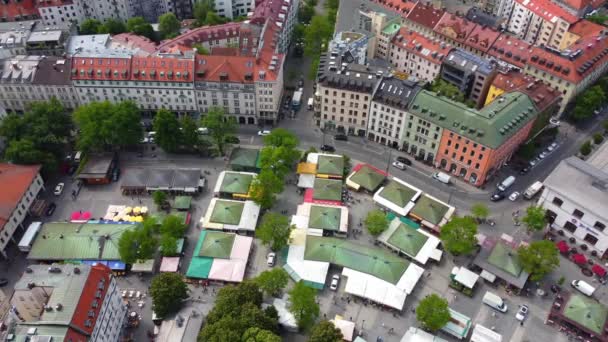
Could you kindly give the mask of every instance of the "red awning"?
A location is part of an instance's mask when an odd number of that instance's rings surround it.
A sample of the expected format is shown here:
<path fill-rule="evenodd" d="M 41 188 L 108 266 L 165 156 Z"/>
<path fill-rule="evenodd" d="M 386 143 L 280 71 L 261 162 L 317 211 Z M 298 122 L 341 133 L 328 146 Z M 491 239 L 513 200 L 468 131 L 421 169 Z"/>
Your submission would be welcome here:
<path fill-rule="evenodd" d="M 569 248 L 566 242 L 562 240 L 556 243 L 556 246 L 561 253 L 566 253 L 569 249 Z"/>
<path fill-rule="evenodd" d="M 592 266 L 592 272 L 602 277 L 606 275 L 606 271 L 604 268 L 597 264 L 596 264 Z"/>
<path fill-rule="evenodd" d="M 576 263 L 578 264 L 582 264 L 586 263 L 587 259 L 586 259 L 585 255 L 581 254 L 575 254 L 572 256 L 572 260 Z"/>

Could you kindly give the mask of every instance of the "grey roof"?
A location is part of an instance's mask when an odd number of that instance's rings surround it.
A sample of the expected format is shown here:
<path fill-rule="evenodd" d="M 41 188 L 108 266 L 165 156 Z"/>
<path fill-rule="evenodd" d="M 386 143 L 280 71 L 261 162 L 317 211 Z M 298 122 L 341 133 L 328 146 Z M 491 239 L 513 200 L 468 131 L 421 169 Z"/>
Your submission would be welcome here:
<path fill-rule="evenodd" d="M 375 88 L 383 75 L 389 75 L 388 69 L 371 65 L 365 65 L 350 63 L 343 59 L 339 54 L 332 53 L 329 55 L 324 55 L 320 58 L 318 80 L 323 86 L 372 94 Z"/>
<path fill-rule="evenodd" d="M 199 180 L 202 172 L 198 169 L 183 169 L 178 172 L 174 172 L 173 183 L 173 188 L 181 188 L 192 187 L 197 184 Z"/>
<path fill-rule="evenodd" d="M 138 168 L 129 168 L 124 171 L 124 176 L 122 177 L 121 188 L 126 189 L 161 188 L 177 189 L 192 188 L 198 187 L 201 174 L 201 169 L 160 169 Z"/>
<path fill-rule="evenodd" d="M 505 20 L 502 18 L 497 17 L 491 14 L 485 12 L 479 8 L 475 7 L 471 7 L 467 12 L 465 17 L 468 20 L 483 26 L 487 26 L 495 28 L 499 28 Z"/>
<path fill-rule="evenodd" d="M 110 34 L 98 34 L 96 35 L 77 35 L 70 37 L 69 41 L 67 45 L 66 53 L 71 54 L 82 52 L 99 52 L 107 49 L 107 45 L 110 39 Z"/>
<path fill-rule="evenodd" d="M 587 163 L 588 163 L 600 170 L 608 173 L 608 143 L 604 143 L 587 159 Z"/>
<path fill-rule="evenodd" d="M 582 208 L 593 213 L 593 215 L 608 222 L 608 213 L 606 210 L 606 203 L 608 203 L 608 173 L 599 169 L 592 165 L 574 156 L 561 161 L 551 174 L 545 179 L 544 183 L 545 187 L 578 204 Z"/>
<path fill-rule="evenodd" d="M 488 60 L 461 49 L 453 49 L 443 61 L 443 63 L 447 64 L 462 70 L 466 70 L 470 72 L 480 73 L 486 75 L 488 75 L 495 71 L 496 66 Z"/>
<path fill-rule="evenodd" d="M 36 20 L 28 20 L 30 21 L 8 22 L 1 22 L 0 25 L 0 32 L 17 31 L 29 31 L 33 29 L 37 24 L 40 21 Z"/>
<path fill-rule="evenodd" d="M 45 31 L 40 31 L 32 32 L 28 38 L 27 41 L 29 43 L 35 43 L 53 41 L 60 41 L 62 37 L 63 31 L 59 30 L 47 30 L 49 31 L 43 30 Z"/>
<path fill-rule="evenodd" d="M 101 175 L 107 175 L 110 170 L 113 158 L 114 157 L 102 155 L 100 156 L 90 156 L 86 164 L 81 172 L 79 173 L 78 178 L 84 178 L 93 177 Z"/>
<path fill-rule="evenodd" d="M 1 71 L 1 78 L 0 82 L 5 83 L 31 83 L 37 70 L 37 66 L 42 58 L 41 56 L 30 56 L 18 55 L 4 60 L 0 63 Z"/>
<path fill-rule="evenodd" d="M 71 60 L 57 57 L 49 56 L 41 60 L 38 65 L 38 69 L 34 76 L 33 84 L 46 85 L 71 85 L 70 74 L 70 70 Z"/>
<path fill-rule="evenodd" d="M 403 109 L 407 109 L 410 102 L 422 88 L 417 82 L 389 77 L 391 78 L 385 78 L 381 81 L 373 99 L 374 101 L 383 103 L 390 106 Z"/>

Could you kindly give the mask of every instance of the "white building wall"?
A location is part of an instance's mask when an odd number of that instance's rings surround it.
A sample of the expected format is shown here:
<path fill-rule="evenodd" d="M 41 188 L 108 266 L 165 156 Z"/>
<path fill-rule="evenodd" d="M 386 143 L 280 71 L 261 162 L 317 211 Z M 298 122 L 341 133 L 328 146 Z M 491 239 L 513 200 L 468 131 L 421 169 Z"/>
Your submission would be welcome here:
<path fill-rule="evenodd" d="M 90 341 L 93 342 L 111 342 L 118 341 L 123 323 L 126 317 L 127 309 L 122 299 L 114 277 L 112 277 L 101 307 Z"/>
<path fill-rule="evenodd" d="M 126 23 L 129 18 L 129 0 L 97 0 L 93 1 L 83 0 L 75 0 L 73 4 L 78 4 L 82 9 L 85 18 L 92 18 L 100 20 L 102 22 L 109 18 L 119 19 Z"/>
<path fill-rule="evenodd" d="M 20 226 L 27 215 L 30 208 L 40 191 L 44 188 L 42 177 L 38 174 L 28 188 L 11 215 L 8 221 L 4 226 L 0 234 L 0 253 L 5 254 L 5 249 L 17 228 Z"/>
<path fill-rule="evenodd" d="M 196 98 L 197 110 L 203 115 L 208 112 L 210 107 L 216 106 L 223 107 L 226 113 L 235 117 L 239 123 L 248 123 L 253 124 L 257 123 L 255 88 L 253 84 L 249 84 L 206 82 L 201 82 L 196 84 Z"/>
<path fill-rule="evenodd" d="M 367 134 L 368 138 L 370 134 L 374 134 L 374 141 L 379 142 L 383 142 L 387 144 L 394 142 L 401 142 L 403 139 L 404 129 L 406 117 L 408 113 L 403 110 L 388 106 L 380 102 L 372 101 L 371 106 Z"/>
<path fill-rule="evenodd" d="M 254 9 L 255 5 L 255 0 L 215 0 L 214 3 L 216 12 L 220 15 L 231 19 L 235 18 L 239 16 L 245 16 Z"/>
<path fill-rule="evenodd" d="M 40 85 L 12 83 L 0 83 L 0 105 L 8 111 L 24 112 L 32 102 L 47 101 L 54 97 L 58 99 L 67 109 L 73 109 L 77 107 L 79 103 L 74 87 L 67 85 Z"/>
<path fill-rule="evenodd" d="M 59 24 L 66 23 L 71 21 L 80 24 L 85 18 L 84 12 L 82 8 L 78 2 L 73 3 L 59 6 L 42 7 L 38 9 L 40 16 L 44 24 L 48 26 L 54 26 Z"/>

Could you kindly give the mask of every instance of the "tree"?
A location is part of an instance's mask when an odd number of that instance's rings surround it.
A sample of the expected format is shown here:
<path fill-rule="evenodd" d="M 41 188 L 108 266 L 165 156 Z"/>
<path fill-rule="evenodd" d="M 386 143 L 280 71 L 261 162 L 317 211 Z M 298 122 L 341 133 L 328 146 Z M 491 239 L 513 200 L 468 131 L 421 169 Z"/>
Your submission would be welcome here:
<path fill-rule="evenodd" d="M 175 256 L 177 253 L 178 243 L 177 238 L 174 237 L 168 234 L 163 234 L 160 239 L 160 243 L 159 243 L 161 251 L 162 256 L 167 257 Z"/>
<path fill-rule="evenodd" d="M 58 168 L 57 159 L 50 153 L 38 149 L 32 141 L 28 139 L 22 139 L 18 140 L 14 140 L 10 141 L 5 151 L 5 159 L 10 162 L 16 164 L 29 165 L 42 164 L 42 169 L 43 173 L 48 173 Z"/>
<path fill-rule="evenodd" d="M 281 147 L 294 148 L 299 144 L 299 140 L 294 134 L 287 130 L 283 128 L 277 128 L 272 130 L 270 134 L 264 137 L 264 142 L 265 146 Z"/>
<path fill-rule="evenodd" d="M 481 219 L 485 219 L 489 216 L 490 212 L 488 206 L 483 203 L 477 203 L 472 206 L 471 210 L 471 214 L 476 218 Z"/>
<path fill-rule="evenodd" d="M 256 230 L 256 236 L 261 240 L 264 245 L 269 245 L 273 251 L 278 251 L 287 246 L 290 235 L 293 228 L 289 223 L 288 217 L 272 212 L 268 212 L 262 217 L 262 221 Z"/>
<path fill-rule="evenodd" d="M 606 26 L 606 22 L 608 21 L 608 16 L 600 13 L 597 13 L 586 17 L 585 19 L 597 24 L 601 25 Z"/>
<path fill-rule="evenodd" d="M 189 116 L 187 115 L 180 120 L 181 136 L 182 140 L 181 143 L 184 147 L 188 149 L 193 150 L 199 147 L 200 141 L 200 137 L 198 132 L 198 128 L 195 121 Z"/>
<path fill-rule="evenodd" d="M 175 114 L 165 109 L 160 109 L 156 114 L 153 121 L 153 126 L 156 133 L 155 138 L 155 143 L 167 152 L 174 152 L 178 150 L 182 139 L 180 129 L 180 124 Z"/>
<path fill-rule="evenodd" d="M 175 238 L 182 238 L 184 235 L 187 227 L 183 222 L 181 218 L 175 215 L 167 215 L 164 219 L 160 227 L 161 234 L 171 236 Z"/>
<path fill-rule="evenodd" d="M 277 147 L 271 146 L 266 146 L 260 152 L 260 165 L 262 170 L 267 170 L 275 174 L 282 182 L 285 176 L 290 173 L 294 164 L 298 159 L 300 155 L 299 151 L 292 147 L 286 146 L 281 146 Z"/>
<path fill-rule="evenodd" d="M 179 21 L 173 13 L 169 12 L 164 14 L 159 17 L 159 30 L 163 39 L 172 38 L 178 35 L 180 31 L 181 26 Z"/>
<path fill-rule="evenodd" d="M 315 57 L 319 56 L 327 46 L 329 41 L 332 37 L 333 33 L 333 27 L 325 16 L 316 15 L 311 18 L 310 24 L 306 28 L 304 34 L 304 52 L 306 56 Z"/>
<path fill-rule="evenodd" d="M 152 197 L 155 204 L 159 207 L 166 203 L 167 199 L 167 195 L 165 192 L 158 190 L 157 190 L 152 193 Z"/>
<path fill-rule="evenodd" d="M 591 87 L 584 91 L 581 95 L 577 97 L 574 109 L 572 113 L 573 119 L 578 121 L 590 118 L 593 114 L 594 110 L 602 105 L 605 94 L 600 85 L 596 85 Z"/>
<path fill-rule="evenodd" d="M 374 236 L 378 236 L 379 235 L 388 228 L 389 223 L 385 213 L 380 210 L 373 210 L 368 213 L 364 222 L 366 227 L 370 233 Z"/>
<path fill-rule="evenodd" d="M 268 209 L 272 207 L 276 200 L 276 194 L 282 192 L 284 184 L 282 179 L 269 169 L 262 168 L 262 170 L 252 182 L 250 191 L 251 193 L 251 198 L 255 203 L 259 205 L 264 209 Z"/>
<path fill-rule="evenodd" d="M 525 224 L 529 231 L 540 231 L 544 229 L 547 225 L 547 221 L 545 209 L 540 206 L 531 206 L 526 209 L 526 215 L 522 218 L 522 222 Z"/>
<path fill-rule="evenodd" d="M 133 229 L 125 230 L 121 235 L 118 244 L 119 255 L 120 255 L 122 261 L 128 264 L 131 264 L 139 260 L 143 260 L 150 259 L 156 251 L 157 241 L 149 224 L 142 224 Z"/>
<path fill-rule="evenodd" d="M 583 156 L 587 156 L 591 153 L 592 149 L 592 145 L 590 141 L 586 141 L 586 142 L 582 144 L 579 151 Z"/>
<path fill-rule="evenodd" d="M 315 10 L 314 6 L 305 5 L 301 7 L 300 8 L 298 12 L 298 22 L 301 24 L 309 24 L 315 14 Z"/>
<path fill-rule="evenodd" d="M 600 133 L 595 133 L 593 136 L 593 142 L 598 145 L 602 143 L 604 140 L 604 138 L 602 134 Z"/>
<path fill-rule="evenodd" d="M 126 24 L 119 20 L 111 18 L 108 18 L 103 25 L 98 28 L 98 32 L 96 33 L 108 33 L 112 35 L 120 34 L 126 32 L 127 30 Z"/>
<path fill-rule="evenodd" d="M 261 329 L 257 327 L 253 327 L 246 330 L 241 340 L 243 342 L 280 342 L 282 341 L 281 337 L 268 330 Z"/>
<path fill-rule="evenodd" d="M 265 293 L 271 296 L 275 296 L 279 294 L 282 289 L 284 289 L 288 282 L 289 276 L 285 270 L 281 268 L 275 268 L 263 272 L 259 275 L 253 280 Z"/>
<path fill-rule="evenodd" d="M 539 281 L 554 269 L 559 266 L 559 253 L 554 243 L 547 240 L 533 241 L 529 246 L 520 247 L 518 250 L 518 258 L 524 270 L 530 274 L 530 279 L 533 281 Z"/>
<path fill-rule="evenodd" d="M 447 300 L 435 294 L 431 294 L 422 299 L 416 309 L 416 317 L 423 327 L 433 332 L 437 331 L 447 324 L 450 319 L 450 314 Z"/>
<path fill-rule="evenodd" d="M 477 240 L 475 236 L 477 233 L 477 225 L 471 217 L 453 217 L 451 221 L 446 224 L 441 228 L 440 237 L 446 250 L 455 255 L 466 255 L 471 253 L 474 249 L 477 243 Z"/>
<path fill-rule="evenodd" d="M 84 19 L 79 28 L 79 33 L 82 35 L 87 35 L 96 34 L 99 32 L 99 28 L 103 25 L 102 24 L 99 20 L 95 19 Z"/>
<path fill-rule="evenodd" d="M 211 107 L 206 116 L 202 120 L 202 126 L 207 128 L 209 131 L 209 135 L 214 142 L 220 154 L 224 155 L 225 137 L 232 134 L 236 131 L 236 122 L 233 117 L 226 117 L 223 107 Z"/>
<path fill-rule="evenodd" d="M 447 97 L 457 102 L 464 103 L 465 99 L 464 95 L 457 87 L 452 84 L 447 82 L 440 78 L 436 78 L 431 84 L 431 90 L 441 96 Z"/>
<path fill-rule="evenodd" d="M 205 55 L 209 55 L 210 53 L 208 49 L 203 46 L 203 45 L 199 43 L 196 43 L 192 45 L 192 48 L 194 48 L 198 54 Z"/>
<path fill-rule="evenodd" d="M 297 321 L 298 327 L 305 330 L 311 327 L 319 313 L 319 305 L 315 302 L 316 290 L 306 285 L 300 280 L 289 292 L 289 311 L 293 314 Z"/>
<path fill-rule="evenodd" d="M 324 2 L 324 7 L 328 9 L 330 9 L 337 10 L 339 6 L 339 0 L 326 0 L 325 4 Z"/>
<path fill-rule="evenodd" d="M 193 15 L 196 20 L 195 26 L 199 27 L 200 26 L 208 25 L 207 20 L 208 13 L 214 13 L 214 0 L 198 0 L 194 5 L 193 11 Z"/>
<path fill-rule="evenodd" d="M 182 305 L 182 301 L 188 298 L 188 288 L 181 275 L 177 273 L 161 273 L 160 275 L 156 276 L 152 279 L 150 290 L 150 294 L 152 298 L 153 308 L 154 312 L 160 317 L 165 317 L 169 314 L 178 311 Z"/>
<path fill-rule="evenodd" d="M 340 329 L 339 329 L 331 322 L 326 320 L 322 320 L 313 327 L 308 342 L 342 342 L 344 337 Z"/>
<path fill-rule="evenodd" d="M 127 30 L 138 35 L 141 35 L 153 40 L 154 40 L 154 31 L 152 26 L 142 17 L 130 17 L 127 22 Z"/>

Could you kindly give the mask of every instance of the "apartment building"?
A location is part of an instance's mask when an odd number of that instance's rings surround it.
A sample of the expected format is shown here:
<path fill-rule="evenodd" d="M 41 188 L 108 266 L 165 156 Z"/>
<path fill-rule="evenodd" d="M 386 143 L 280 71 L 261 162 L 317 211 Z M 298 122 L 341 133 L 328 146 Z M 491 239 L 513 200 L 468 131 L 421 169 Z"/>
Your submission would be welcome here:
<path fill-rule="evenodd" d="M 563 237 L 567 241 L 574 238 L 573 247 L 583 251 L 590 251 L 593 255 L 604 258 L 608 249 L 608 233 L 605 228 L 608 223 L 608 216 L 604 206 L 608 200 L 608 187 L 606 182 L 608 178 L 606 159 L 608 155 L 606 145 L 599 149 L 587 162 L 573 156 L 562 161 L 543 182 L 545 187 L 538 201 L 538 205 L 546 209 L 552 231 Z"/>
<path fill-rule="evenodd" d="M 402 148 L 405 137 L 405 134 L 410 134 L 405 128 L 405 122 L 408 122 L 412 116 L 408 111 L 408 106 L 422 88 L 417 82 L 408 81 L 392 77 L 384 77 L 373 96 L 370 109 L 369 120 L 367 135 L 368 139 L 375 142 L 395 148 Z"/>
<path fill-rule="evenodd" d="M 6 0 L 0 2 L 0 21 L 5 22 L 24 21 L 38 19 L 40 18 L 37 8 L 37 0 Z"/>
<path fill-rule="evenodd" d="M 159 13 L 156 18 L 155 23 L 157 21 L 159 16 L 165 13 L 171 13 L 175 14 L 178 19 L 181 20 L 193 18 L 194 16 L 193 8 L 195 1 L 191 0 L 163 0 L 163 13 Z M 141 0 L 134 0 L 137 1 L 143 1 Z"/>
<path fill-rule="evenodd" d="M 45 25 L 56 25 L 69 22 L 79 24 L 86 18 L 81 0 L 44 0 L 37 3 L 38 11 L 42 20 Z"/>
<path fill-rule="evenodd" d="M 360 30 L 369 33 L 368 56 L 386 59 L 389 49 L 390 41 L 399 30 L 401 25 L 401 18 L 398 16 L 391 16 L 386 14 L 365 9 L 359 9 L 358 26 Z"/>
<path fill-rule="evenodd" d="M 333 39 L 328 44 L 328 51 L 336 52 L 340 55 L 348 54 L 351 57 L 348 57 L 350 61 L 359 64 L 366 64 L 368 59 L 368 45 L 369 37 L 361 33 L 348 31 L 344 31 L 335 34 Z"/>
<path fill-rule="evenodd" d="M 22 224 L 28 213 L 31 205 L 38 195 L 40 191 L 44 188 L 43 181 L 40 175 L 40 166 L 24 166 L 5 163 L 0 163 L 0 183 L 3 184 L 3 188 L 0 192 L 0 253 L 5 259 L 7 256 L 5 251 L 9 241 L 14 241 L 13 236 L 18 227 L 25 229 Z"/>
<path fill-rule="evenodd" d="M 503 18 L 493 15 L 491 10 L 487 10 L 485 11 L 480 8 L 474 6 L 470 8 L 467 12 L 465 16 L 466 19 L 472 22 L 486 27 L 490 27 L 494 29 L 501 29 L 506 20 Z"/>
<path fill-rule="evenodd" d="M 83 340 L 101 342 L 119 341 L 123 323 L 126 317 L 127 309 L 122 300 L 115 278 L 107 266 L 99 264 L 93 266 L 83 265 L 30 265 L 15 286 L 15 291 L 10 301 L 14 311 L 21 321 L 16 325 L 14 334 L 17 340 L 28 338 L 43 340 L 58 339 L 68 341 L 78 341 Z M 52 336 L 48 330 L 53 330 Z"/>
<path fill-rule="evenodd" d="M 48 57 L 42 56 L 30 56 L 18 55 L 0 62 L 1 73 L 0 82 L 0 104 L 8 111 L 23 113 L 32 102 L 45 101 L 55 98 L 61 102 L 66 109 L 73 109 L 78 106 L 79 100 L 70 80 L 70 60 L 52 56 Z"/>
<path fill-rule="evenodd" d="M 260 43 L 261 27 L 247 23 L 228 23 L 226 24 L 208 27 L 202 27 L 191 30 L 173 39 L 161 42 L 157 49 L 161 52 L 167 52 L 185 47 L 190 47 L 194 44 L 199 44 L 213 55 L 216 54 L 213 50 L 223 49 L 230 45 L 237 55 L 251 55 L 257 53 Z"/>
<path fill-rule="evenodd" d="M 227 18 L 232 19 L 243 16 L 247 16 L 248 13 L 253 11 L 255 7 L 255 0 L 214 0 L 214 6 L 217 14 Z"/>
<path fill-rule="evenodd" d="M 440 38 L 447 43 L 449 43 L 459 48 L 464 48 L 467 38 L 478 25 L 462 17 L 455 14 L 445 12 L 434 27 L 432 36 Z"/>
<path fill-rule="evenodd" d="M 585 15 L 597 10 L 606 4 L 606 0 L 556 0 L 556 4 L 557 3 L 572 14 L 578 17 L 583 18 Z"/>
<path fill-rule="evenodd" d="M 436 39 L 430 39 L 414 31 L 401 28 L 399 32 L 392 40 L 388 60 L 390 64 L 400 71 L 404 72 L 419 81 L 431 82 L 440 74 L 442 62 L 452 48 L 452 46 Z"/>
<path fill-rule="evenodd" d="M 275 53 L 287 53 L 291 40 L 294 26 L 297 24 L 297 13 L 299 6 L 299 0 L 266 0 L 259 3 L 252 14 L 249 18 L 250 23 L 262 26 L 263 28 L 261 38 L 267 42 L 264 43 L 270 45 L 266 48 L 273 48 Z"/>
<path fill-rule="evenodd" d="M 404 151 L 412 155 L 417 159 L 432 163 L 436 158 L 443 130 L 443 127 L 439 121 L 439 116 L 444 117 L 444 115 L 428 107 L 425 103 L 426 99 L 429 95 L 438 96 L 438 95 L 421 90 L 414 98 L 410 104 L 409 113 L 404 129 L 405 130 L 403 142 L 401 148 Z"/>
<path fill-rule="evenodd" d="M 411 9 L 403 18 L 403 26 L 409 29 L 417 32 L 425 36 L 432 37 L 433 35 L 433 30 L 437 24 L 439 22 L 446 12 L 444 9 L 437 8 L 430 4 L 419 1 Z"/>
<path fill-rule="evenodd" d="M 65 51 L 66 41 L 75 30 L 75 26 L 70 23 L 54 26 L 46 26 L 39 20 L 33 20 L 29 21 L 11 22 L 0 23 L 0 60 L 11 56 L 31 54 L 34 55 L 50 55 L 61 56 Z"/>
<path fill-rule="evenodd" d="M 487 94 L 494 77 L 497 72 L 497 68 L 496 64 L 486 59 L 481 58 L 469 52 L 459 49 L 453 49 L 443 61 L 440 77 L 447 82 L 454 85 L 470 100 L 474 102 L 477 108 L 482 107 L 485 102 Z"/>

